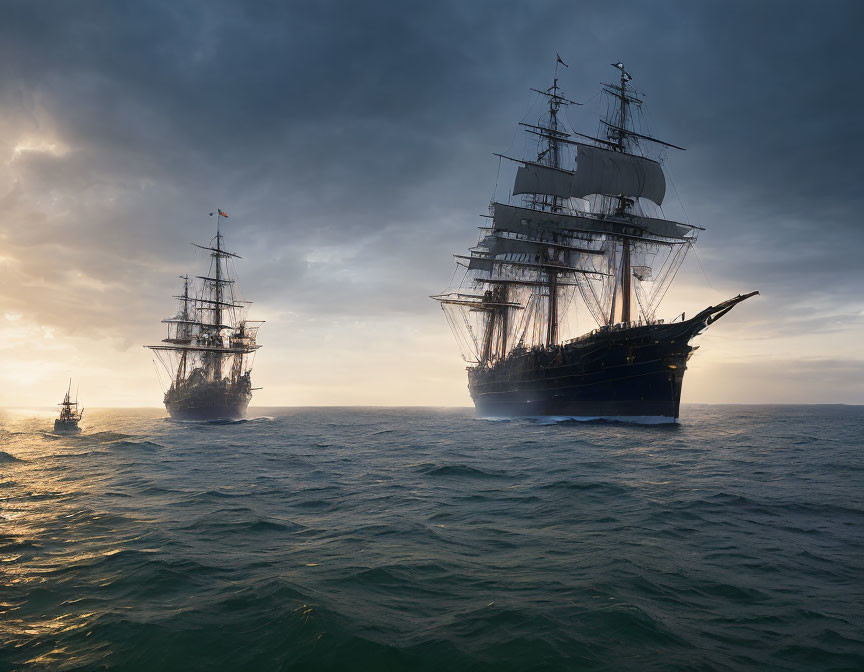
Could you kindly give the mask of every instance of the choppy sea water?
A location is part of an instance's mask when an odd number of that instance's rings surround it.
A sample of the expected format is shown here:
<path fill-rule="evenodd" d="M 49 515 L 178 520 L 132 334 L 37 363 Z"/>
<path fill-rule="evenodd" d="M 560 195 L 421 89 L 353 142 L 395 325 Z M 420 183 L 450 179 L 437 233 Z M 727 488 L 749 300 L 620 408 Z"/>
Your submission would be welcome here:
<path fill-rule="evenodd" d="M 750 670 L 864 670 L 864 407 L 686 406 L 679 427 L 637 427 L 622 424 L 476 420 L 468 409 L 259 409 L 257 419 L 231 424 L 173 423 L 159 411 L 88 410 L 80 437 L 55 437 L 48 414 L 6 413 L 0 425 L 0 670 Z"/>

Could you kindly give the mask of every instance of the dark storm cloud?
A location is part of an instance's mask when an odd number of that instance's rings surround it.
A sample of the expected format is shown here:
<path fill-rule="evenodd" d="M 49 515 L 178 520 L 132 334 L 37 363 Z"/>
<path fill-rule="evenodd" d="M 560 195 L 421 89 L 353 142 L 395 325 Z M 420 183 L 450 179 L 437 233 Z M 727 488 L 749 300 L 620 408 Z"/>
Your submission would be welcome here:
<path fill-rule="evenodd" d="M 229 239 L 247 259 L 241 278 L 246 294 L 303 315 L 434 311 L 425 296 L 445 286 L 451 270 L 447 255 L 470 244 L 495 178 L 494 151 L 505 149 L 532 98 L 528 86 L 546 86 L 557 50 L 572 66 L 560 75 L 569 95 L 587 101 L 610 76 L 609 62 L 623 60 L 647 95 L 652 132 L 689 148 L 670 157 L 669 168 L 693 222 L 708 226 L 699 251 L 712 282 L 732 291 L 763 289 L 766 313 L 779 320 L 782 309 L 853 301 L 860 291 L 862 133 L 856 120 L 861 101 L 857 33 L 862 16 L 857 3 L 723 2 L 442 2 L 428 3 L 336 2 L 171 2 L 117 3 L 107 2 L 5 2 L 0 10 L 0 120 L 7 157 L 20 138 L 50 132 L 70 148 L 64 155 L 23 151 L 9 162 L 10 184 L 0 186 L 5 244 L 21 255 L 24 286 L 3 300 L 67 328 L 117 328 L 133 339 L 165 308 L 172 277 L 189 264 L 188 241 L 205 239 L 212 223 L 205 214 L 218 204 L 230 211 Z M 63 287 L 70 270 L 85 272 L 98 301 L 74 284 L 45 301 L 45 288 Z M 574 124 L 592 132 L 591 105 L 569 113 Z M 118 323 L 115 315 L 141 294 L 147 297 L 129 320 Z M 692 263 L 684 273 L 700 280 Z"/>

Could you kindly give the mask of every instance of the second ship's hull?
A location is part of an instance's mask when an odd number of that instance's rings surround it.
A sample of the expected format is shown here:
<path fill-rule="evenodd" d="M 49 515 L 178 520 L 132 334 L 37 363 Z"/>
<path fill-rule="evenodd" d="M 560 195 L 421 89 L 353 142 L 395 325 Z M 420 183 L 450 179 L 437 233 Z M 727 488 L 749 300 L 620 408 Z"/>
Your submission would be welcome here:
<path fill-rule="evenodd" d="M 184 386 L 178 389 L 173 387 L 165 394 L 165 407 L 173 419 L 190 420 L 242 419 L 246 417 L 247 408 L 252 396 L 251 391 L 247 385 L 231 384 L 226 381 L 210 382 Z"/>
<path fill-rule="evenodd" d="M 682 385 L 687 362 L 693 350 L 688 341 L 750 294 L 707 309 L 692 319 L 676 323 L 602 329 L 589 335 L 558 346 L 516 351 L 492 365 L 469 369 L 469 388 L 478 414 L 484 417 L 552 416 L 585 419 L 607 419 L 643 423 L 676 423 L 679 416 Z"/>

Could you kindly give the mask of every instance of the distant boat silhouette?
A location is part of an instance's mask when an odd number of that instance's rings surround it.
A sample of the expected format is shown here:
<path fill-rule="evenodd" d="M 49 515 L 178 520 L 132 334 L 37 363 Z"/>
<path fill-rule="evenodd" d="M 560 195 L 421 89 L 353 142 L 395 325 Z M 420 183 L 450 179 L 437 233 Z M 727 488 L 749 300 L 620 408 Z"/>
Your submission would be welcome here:
<path fill-rule="evenodd" d="M 76 433 L 81 432 L 78 424 L 83 415 L 83 409 L 79 409 L 78 405 L 77 394 L 74 402 L 70 400 L 71 388 L 71 378 L 63 401 L 59 404 L 61 407 L 60 416 L 54 422 L 54 432 L 59 433 Z"/>

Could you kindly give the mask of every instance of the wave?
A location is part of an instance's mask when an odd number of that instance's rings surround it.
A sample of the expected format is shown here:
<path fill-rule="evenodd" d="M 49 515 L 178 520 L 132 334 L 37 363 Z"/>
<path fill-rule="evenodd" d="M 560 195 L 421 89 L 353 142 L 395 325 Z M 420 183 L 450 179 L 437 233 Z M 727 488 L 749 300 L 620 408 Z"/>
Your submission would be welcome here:
<path fill-rule="evenodd" d="M 295 506 L 305 509 L 313 509 L 320 510 L 332 508 L 334 506 L 333 502 L 320 499 L 307 499 L 296 502 Z"/>
<path fill-rule="evenodd" d="M 224 418 L 195 420 L 197 419 L 181 419 L 169 417 L 162 418 L 162 421 L 171 425 L 175 425 L 195 427 L 221 426 L 240 425 L 250 423 L 249 419 L 234 419 Z"/>
<path fill-rule="evenodd" d="M 629 492 L 629 489 L 623 486 L 608 482 L 588 482 L 564 480 L 560 480 L 550 483 L 540 485 L 539 488 L 545 490 L 567 490 L 585 492 L 597 491 L 605 494 L 618 495 Z"/>
<path fill-rule="evenodd" d="M 89 441 L 108 442 L 118 441 L 135 438 L 131 435 L 112 431 L 101 431 L 98 432 L 75 435 L 71 438 L 81 439 L 85 439 Z"/>
<path fill-rule="evenodd" d="M 110 448 L 135 448 L 153 450 L 164 448 L 163 444 L 147 440 L 119 440 L 110 442 Z"/>
<path fill-rule="evenodd" d="M 305 529 L 304 526 L 289 521 L 281 522 L 258 517 L 254 517 L 254 513 L 249 509 L 241 508 L 234 510 L 224 510 L 215 512 L 202 517 L 187 525 L 179 528 L 191 532 L 198 532 L 228 534 L 238 533 L 243 534 L 286 532 L 295 532 Z M 231 514 L 242 513 L 253 513 L 251 518 L 230 518 Z"/>
<path fill-rule="evenodd" d="M 552 416 L 524 417 L 525 421 L 542 426 L 594 425 L 605 425 L 635 428 L 645 428 L 665 430 L 676 430 L 681 427 L 678 422 L 664 417 L 642 416 L 602 417 Z"/>
<path fill-rule="evenodd" d="M 222 419 L 214 419 L 198 421 L 180 421 L 182 422 L 203 425 L 240 425 L 249 423 L 251 421 L 245 418 L 241 419 L 231 419 L 226 418 Z"/>
<path fill-rule="evenodd" d="M 224 426 L 267 423 L 276 421 L 276 418 L 272 416 L 255 416 L 248 418 L 219 418 L 202 420 L 188 419 L 179 419 L 168 417 L 163 418 L 162 420 L 171 424 L 197 426 Z"/>
<path fill-rule="evenodd" d="M 434 466 L 421 472 L 428 476 L 445 477 L 496 478 L 501 478 L 503 474 L 483 470 L 463 464 Z"/>
<path fill-rule="evenodd" d="M 212 489 L 211 490 L 203 491 L 194 495 L 194 497 L 199 498 L 241 498 L 249 496 L 249 492 L 225 492 L 220 490 Z"/>

